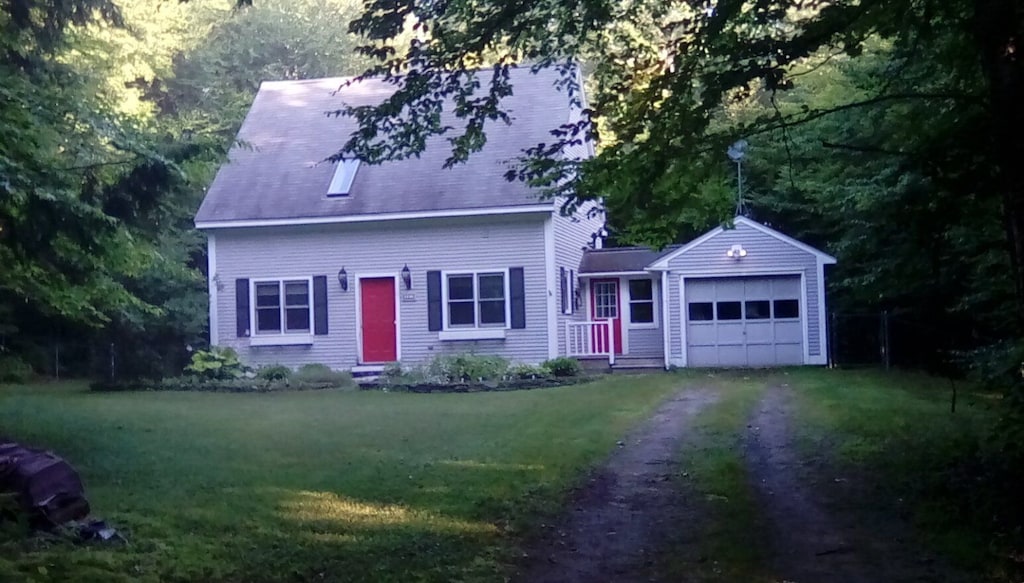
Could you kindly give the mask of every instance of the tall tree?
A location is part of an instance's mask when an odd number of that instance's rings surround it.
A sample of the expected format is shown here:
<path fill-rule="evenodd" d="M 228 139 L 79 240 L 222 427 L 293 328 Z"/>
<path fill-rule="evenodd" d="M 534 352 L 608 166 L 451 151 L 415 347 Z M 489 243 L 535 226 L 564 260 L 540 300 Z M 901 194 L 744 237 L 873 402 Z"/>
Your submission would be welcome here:
<path fill-rule="evenodd" d="M 541 67 L 581 60 L 592 72 L 594 88 L 589 117 L 580 127 L 565 127 L 545 146 L 528 153 L 533 159 L 553 153 L 557 144 L 593 134 L 603 139 L 599 157 L 585 164 L 524 162 L 519 177 L 566 185 L 577 198 L 603 197 L 622 219 L 625 239 L 661 244 L 672 240 L 679 230 L 729 218 L 721 153 L 732 140 L 778 130 L 787 131 L 827 116 L 898 104 L 912 104 L 916 111 L 961 109 L 989 130 L 968 162 L 1001 199 L 1004 236 L 1018 293 L 1017 316 L 1024 307 L 1024 182 L 1021 178 L 1022 86 L 1021 40 L 1024 36 L 1021 0 L 851 0 L 832 2 L 809 0 L 630 1 L 576 0 L 535 3 L 455 0 L 438 4 L 398 0 L 372 0 L 352 29 L 371 39 L 363 51 L 379 60 L 366 74 L 384 76 L 402 87 L 380 107 L 351 110 L 363 127 L 341 152 L 371 159 L 415 155 L 426 134 L 444 134 L 452 139 L 454 162 L 481 146 L 485 127 L 503 122 L 500 97 L 512 91 L 502 70 L 512 63 L 527 61 Z M 889 42 L 894 65 L 871 90 L 818 107 L 785 112 L 775 107 L 778 95 L 803 85 L 798 69 L 841 55 L 858 59 L 868 42 Z M 731 102 L 760 94 L 766 107 L 753 119 L 730 119 L 725 114 Z M 430 121 L 449 96 L 456 99 L 461 128 Z M 936 81 L 920 86 L 900 82 L 903 71 L 913 62 L 917 71 L 932 71 Z M 392 41 L 410 27 L 420 35 L 406 50 L 397 49 Z M 461 75 L 455 71 L 481 65 L 493 66 L 493 74 Z M 476 83 L 485 83 L 489 98 L 469 97 Z"/>

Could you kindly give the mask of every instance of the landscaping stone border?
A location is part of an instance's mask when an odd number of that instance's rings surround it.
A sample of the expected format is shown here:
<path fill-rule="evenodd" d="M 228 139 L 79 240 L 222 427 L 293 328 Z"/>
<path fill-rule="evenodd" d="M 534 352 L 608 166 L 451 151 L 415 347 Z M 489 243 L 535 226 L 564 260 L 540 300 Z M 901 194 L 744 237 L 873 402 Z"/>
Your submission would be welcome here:
<path fill-rule="evenodd" d="M 378 390 L 400 392 L 425 393 L 464 393 L 527 390 L 577 385 L 595 380 L 596 377 L 585 376 L 563 377 L 528 379 L 514 379 L 516 380 L 467 383 L 391 383 L 384 381 L 375 381 L 360 383 L 360 390 Z"/>

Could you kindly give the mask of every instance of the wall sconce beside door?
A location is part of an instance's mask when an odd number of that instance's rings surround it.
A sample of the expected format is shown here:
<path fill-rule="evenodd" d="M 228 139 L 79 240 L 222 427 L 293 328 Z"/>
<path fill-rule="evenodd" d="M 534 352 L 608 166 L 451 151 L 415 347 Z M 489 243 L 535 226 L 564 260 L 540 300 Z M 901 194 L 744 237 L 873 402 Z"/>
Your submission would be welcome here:
<path fill-rule="evenodd" d="M 401 278 L 406 290 L 411 290 L 412 282 L 411 276 L 411 272 L 407 264 L 406 264 L 401 271 Z"/>
<path fill-rule="evenodd" d="M 342 291 L 348 291 L 348 274 L 345 268 L 343 266 L 338 273 L 338 280 Z"/>

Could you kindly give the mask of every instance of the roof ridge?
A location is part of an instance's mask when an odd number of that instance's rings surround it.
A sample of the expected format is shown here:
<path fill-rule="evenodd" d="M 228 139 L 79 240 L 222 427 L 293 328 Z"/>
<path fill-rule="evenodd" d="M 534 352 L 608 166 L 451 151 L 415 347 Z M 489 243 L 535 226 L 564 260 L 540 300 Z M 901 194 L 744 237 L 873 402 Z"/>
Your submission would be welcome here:
<path fill-rule="evenodd" d="M 352 81 L 360 79 L 361 75 L 332 75 L 305 79 L 267 79 L 260 82 L 261 86 L 267 84 L 283 85 L 296 84 L 305 84 L 336 80 L 345 81 Z M 511 68 L 517 70 L 523 70 L 527 71 L 531 74 L 537 74 L 537 72 L 549 69 L 552 67 L 545 67 L 537 71 L 532 70 L 534 64 L 522 63 L 511 64 Z M 493 71 L 494 67 L 479 67 L 471 69 L 465 69 L 461 72 L 472 72 L 476 73 Z M 382 76 L 378 75 L 367 77 L 364 80 L 383 80 Z"/>
<path fill-rule="evenodd" d="M 607 247 L 599 249 L 587 249 L 587 252 L 604 252 L 627 251 L 641 251 L 662 252 L 672 248 L 681 246 L 683 244 L 673 243 L 659 250 L 652 247 L 646 246 L 613 247 Z"/>

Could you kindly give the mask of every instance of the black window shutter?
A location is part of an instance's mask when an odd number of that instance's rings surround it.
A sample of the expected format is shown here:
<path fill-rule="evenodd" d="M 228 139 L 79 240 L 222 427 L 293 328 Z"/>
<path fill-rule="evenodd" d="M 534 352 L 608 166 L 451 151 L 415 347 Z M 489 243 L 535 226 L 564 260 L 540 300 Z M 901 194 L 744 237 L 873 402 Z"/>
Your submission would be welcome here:
<path fill-rule="evenodd" d="M 578 289 L 576 288 L 577 284 L 577 278 L 574 270 L 569 270 L 569 307 L 568 314 L 575 314 L 576 309 Z"/>
<path fill-rule="evenodd" d="M 524 271 L 522 267 L 514 267 L 509 270 L 511 300 L 511 328 L 516 329 L 524 329 L 526 326 L 525 301 Z"/>
<path fill-rule="evenodd" d="M 442 328 L 442 312 L 441 283 L 441 271 L 427 271 L 427 294 L 428 316 L 428 331 L 440 331 Z"/>
<path fill-rule="evenodd" d="M 327 293 L 327 276 L 323 275 L 313 277 L 314 329 L 314 335 L 328 335 L 328 316 Z"/>
<path fill-rule="evenodd" d="M 246 337 L 250 336 L 250 304 L 249 279 L 245 278 L 240 278 L 235 280 L 236 296 L 236 333 L 237 337 Z"/>
<path fill-rule="evenodd" d="M 569 294 L 567 286 L 566 269 L 563 267 L 559 267 L 560 273 L 560 298 L 561 304 L 560 309 L 563 314 L 568 314 L 568 298 Z"/>

